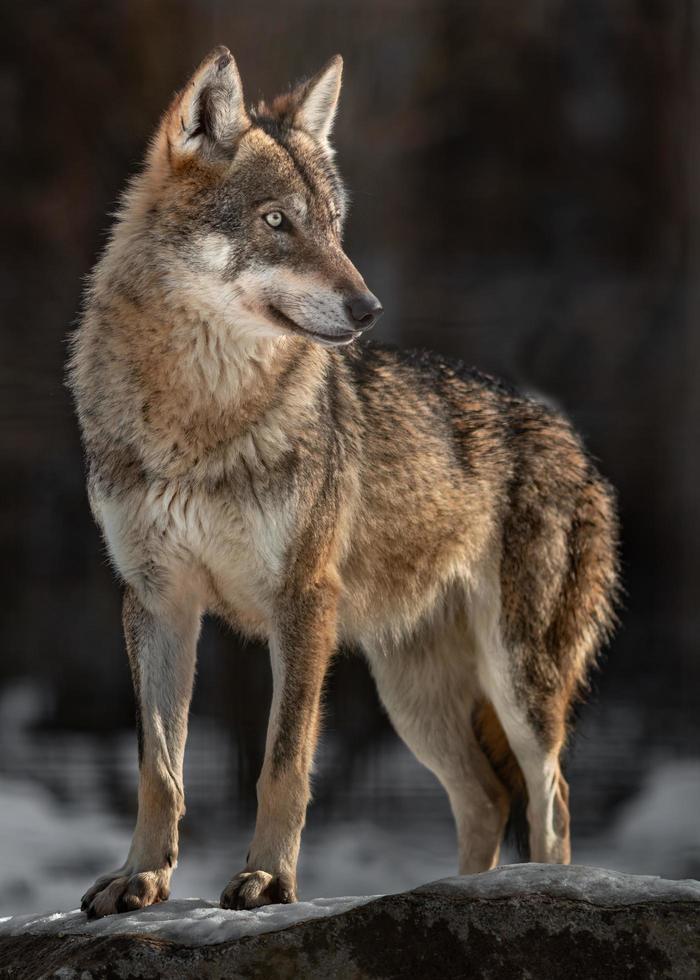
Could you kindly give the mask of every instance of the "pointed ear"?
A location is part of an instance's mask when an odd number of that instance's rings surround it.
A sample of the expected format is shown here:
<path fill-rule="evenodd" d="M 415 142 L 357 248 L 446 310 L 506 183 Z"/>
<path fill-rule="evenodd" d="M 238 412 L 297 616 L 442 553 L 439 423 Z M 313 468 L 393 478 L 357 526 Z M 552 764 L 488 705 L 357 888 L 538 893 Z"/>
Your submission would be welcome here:
<path fill-rule="evenodd" d="M 341 87 L 343 61 L 341 55 L 335 55 L 319 72 L 301 86 L 294 95 L 297 106 L 294 117 L 294 125 L 306 131 L 320 142 L 327 145 L 334 119 Z"/>
<path fill-rule="evenodd" d="M 223 46 L 218 46 L 206 57 L 187 84 L 176 96 L 165 117 L 161 132 L 167 143 L 168 158 L 172 161 L 190 158 L 196 154 L 211 158 L 231 155 L 238 138 L 250 124 L 244 105 L 241 81 L 236 64 L 229 50 Z"/>

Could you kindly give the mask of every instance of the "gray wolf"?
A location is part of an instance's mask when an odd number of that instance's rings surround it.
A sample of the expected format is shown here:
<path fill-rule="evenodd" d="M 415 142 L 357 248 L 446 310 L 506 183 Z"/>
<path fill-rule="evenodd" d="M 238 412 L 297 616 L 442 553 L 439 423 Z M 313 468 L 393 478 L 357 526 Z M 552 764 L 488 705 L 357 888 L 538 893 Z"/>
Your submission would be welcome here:
<path fill-rule="evenodd" d="M 73 336 L 69 370 L 87 460 L 89 501 L 124 589 L 123 624 L 138 710 L 140 774 L 137 821 L 130 850 L 122 867 L 98 879 L 82 900 L 89 916 L 101 916 L 165 900 L 178 854 L 178 822 L 184 807 L 183 757 L 198 635 L 204 613 L 218 615 L 244 634 L 269 641 L 274 684 L 255 831 L 245 864 L 223 890 L 222 905 L 235 909 L 296 900 L 296 865 L 309 794 L 324 675 L 339 643 L 362 649 L 397 733 L 444 785 L 454 813 L 462 874 L 493 867 L 511 805 L 519 795 L 526 799 L 530 854 L 535 861 L 566 862 L 570 859 L 568 791 L 560 766 L 571 706 L 614 619 L 617 529 L 613 496 L 565 419 L 545 406 L 443 357 L 353 342 L 374 324 L 382 309 L 341 246 L 347 202 L 329 141 L 341 83 L 340 56 L 284 96 L 247 110 L 236 63 L 223 46 L 209 55 L 168 107 L 148 151 L 144 167 L 125 192 L 106 250 L 93 271 L 79 327 Z"/>

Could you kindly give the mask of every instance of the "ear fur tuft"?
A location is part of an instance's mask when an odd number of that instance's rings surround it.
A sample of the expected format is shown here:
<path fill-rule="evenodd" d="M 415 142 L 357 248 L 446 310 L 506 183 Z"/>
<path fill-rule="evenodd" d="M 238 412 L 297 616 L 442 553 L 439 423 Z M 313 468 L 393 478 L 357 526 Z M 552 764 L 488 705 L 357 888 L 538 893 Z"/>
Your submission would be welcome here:
<path fill-rule="evenodd" d="M 235 61 L 227 47 L 219 46 L 211 51 L 199 66 L 184 88 L 176 95 L 164 119 L 162 130 L 167 143 L 169 158 L 188 159 L 198 154 L 205 157 L 225 156 L 233 152 L 237 139 L 250 123 L 245 110 L 241 80 Z"/>
<path fill-rule="evenodd" d="M 297 107 L 294 118 L 294 125 L 304 130 L 323 144 L 327 144 L 332 129 L 340 92 L 342 79 L 343 59 L 339 54 L 332 57 L 323 68 L 310 79 L 301 85 L 294 94 Z"/>

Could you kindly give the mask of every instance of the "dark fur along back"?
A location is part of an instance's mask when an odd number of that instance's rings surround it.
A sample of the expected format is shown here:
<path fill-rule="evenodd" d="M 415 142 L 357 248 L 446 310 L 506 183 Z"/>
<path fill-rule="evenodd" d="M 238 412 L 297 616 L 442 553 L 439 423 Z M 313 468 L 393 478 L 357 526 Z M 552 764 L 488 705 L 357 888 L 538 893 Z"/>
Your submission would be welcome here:
<path fill-rule="evenodd" d="M 617 522 L 614 499 L 568 422 L 555 411 L 447 357 L 356 343 L 382 308 L 342 246 L 347 203 L 329 139 L 343 74 L 339 55 L 287 95 L 249 112 L 235 60 L 222 46 L 204 59 L 165 112 L 140 172 L 125 192 L 107 247 L 92 273 L 81 322 L 72 339 L 69 373 L 87 459 L 89 501 L 125 593 L 124 628 L 138 706 L 140 741 L 139 809 L 132 845 L 122 867 L 96 880 L 82 903 L 91 917 L 142 907 L 166 899 L 178 854 L 178 821 L 184 810 L 183 762 L 200 624 L 205 613 L 218 614 L 242 634 L 268 640 L 274 685 L 255 833 L 243 868 L 231 878 L 221 897 L 223 907 L 248 909 L 293 899 L 325 673 L 340 641 L 360 647 L 367 659 L 383 704 L 402 740 L 445 786 L 456 821 L 460 873 L 481 872 L 497 863 L 506 820 L 527 799 L 529 846 L 534 861 L 570 861 L 568 789 L 560 769 L 572 707 L 614 619 L 617 572 Z"/>

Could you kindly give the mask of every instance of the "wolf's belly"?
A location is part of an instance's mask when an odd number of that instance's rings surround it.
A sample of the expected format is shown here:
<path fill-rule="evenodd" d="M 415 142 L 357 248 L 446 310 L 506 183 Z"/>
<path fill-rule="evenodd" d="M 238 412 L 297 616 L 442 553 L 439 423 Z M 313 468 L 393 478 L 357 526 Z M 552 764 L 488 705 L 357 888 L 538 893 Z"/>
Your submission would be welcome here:
<path fill-rule="evenodd" d="M 121 576 L 145 602 L 173 599 L 182 591 L 196 591 L 204 608 L 222 612 L 238 621 L 242 627 L 260 631 L 271 618 L 273 597 L 281 582 L 284 555 L 288 541 L 289 519 L 284 509 L 263 515 L 257 505 L 242 504 L 224 494 L 214 495 L 171 482 L 149 486 L 147 491 L 91 500 L 94 513 L 102 529 L 112 562 Z"/>

